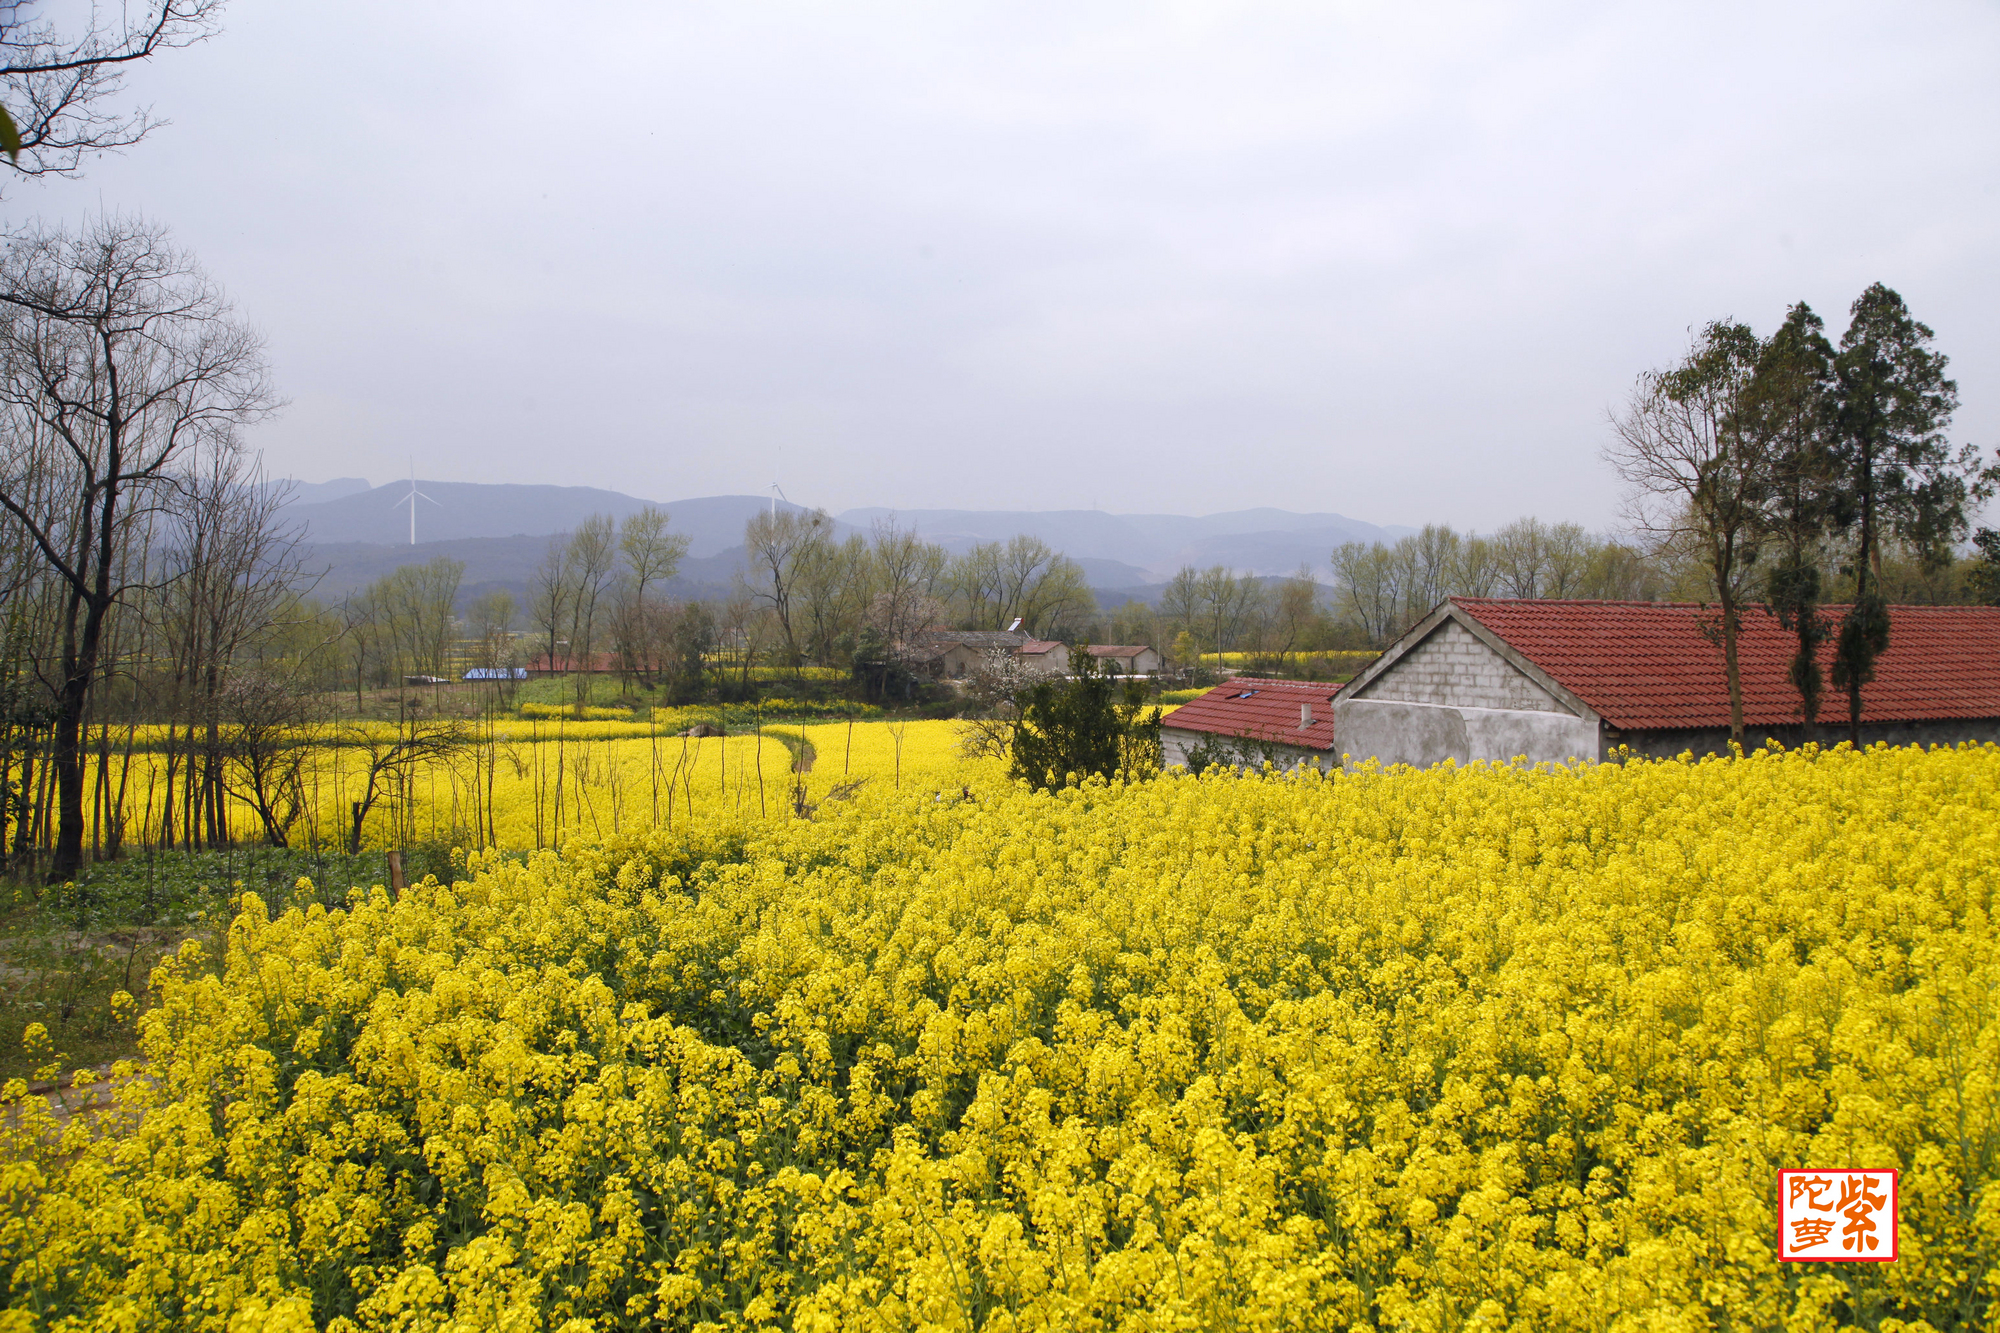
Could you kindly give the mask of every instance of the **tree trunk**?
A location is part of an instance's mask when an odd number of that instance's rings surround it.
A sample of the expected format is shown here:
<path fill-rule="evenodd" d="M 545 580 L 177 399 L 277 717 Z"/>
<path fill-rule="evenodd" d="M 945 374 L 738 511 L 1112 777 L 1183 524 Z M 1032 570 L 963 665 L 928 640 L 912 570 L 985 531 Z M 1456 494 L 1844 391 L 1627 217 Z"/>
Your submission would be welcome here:
<path fill-rule="evenodd" d="M 101 523 L 103 553 L 99 554 L 95 589 L 89 597 L 74 593 L 70 600 L 71 616 L 83 610 L 81 633 L 65 648 L 63 681 L 58 694 L 54 733 L 53 760 L 57 791 L 57 834 L 47 883 L 61 883 L 73 880 L 81 867 L 84 829 L 84 718 L 97 665 L 105 615 L 113 599 L 109 583 L 109 557 L 112 535 L 112 500 L 106 500 Z"/>
<path fill-rule="evenodd" d="M 84 824 L 83 802 L 84 792 L 82 715 L 88 696 L 88 678 L 74 666 L 68 671 L 59 695 L 54 737 L 53 758 L 57 791 L 57 830 L 53 857 L 47 877 L 50 884 L 72 881 L 81 867 Z"/>
<path fill-rule="evenodd" d="M 1722 615 L 1722 641 L 1726 686 L 1729 702 L 1731 739 L 1740 749 L 1744 740 L 1742 689 L 1738 649 L 1739 607 L 1733 583 L 1734 554 L 1721 542 L 1711 546 L 1711 558 Z"/>
<path fill-rule="evenodd" d="M 1853 615 L 1866 601 L 1871 560 L 1874 556 L 1874 499 L 1872 451 L 1864 446 L 1862 461 L 1863 486 L 1861 524 L 1861 542 L 1856 563 L 1856 595 L 1849 614 Z M 1863 683 L 1861 670 L 1850 674 L 1848 689 L 1850 743 L 1857 752 L 1861 747 L 1860 729 L 1863 707 L 1861 694 Z"/>

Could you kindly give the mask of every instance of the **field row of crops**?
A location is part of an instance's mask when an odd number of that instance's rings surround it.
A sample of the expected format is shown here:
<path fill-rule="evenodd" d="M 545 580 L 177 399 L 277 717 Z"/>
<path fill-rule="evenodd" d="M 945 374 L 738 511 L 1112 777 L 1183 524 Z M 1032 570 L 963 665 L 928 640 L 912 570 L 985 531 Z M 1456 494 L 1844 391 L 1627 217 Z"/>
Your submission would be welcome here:
<path fill-rule="evenodd" d="M 164 975 L 143 1029 L 148 1077 L 119 1083 L 117 1116 L 60 1129 L 27 1112 L 4 1144 L 0 1246 L 9 1328 L 639 1329 L 1992 1328 L 2000 1292 L 2000 955 L 1992 925 L 2000 863 L 2000 749 L 1793 753 L 1533 772 L 1503 767 L 1297 777 L 1214 775 L 1034 794 L 976 766 L 954 791 L 873 781 L 809 819 L 755 819 L 734 795 L 670 832 L 662 825 L 504 862 L 473 855 L 465 879 L 333 911 L 246 899 L 218 977 L 190 957 Z M 1900 1169 L 1903 1231 L 1895 1264 L 1778 1264 L 1775 1172 L 1836 1164 Z"/>
<path fill-rule="evenodd" d="M 576 836 L 602 838 L 656 825 L 670 831 L 707 816 L 786 818 L 856 784 L 950 783 L 984 770 L 981 763 L 960 758 L 958 725 L 943 721 L 802 724 L 766 727 L 725 736 L 685 738 L 634 722 L 558 722 L 494 723 L 445 760 L 415 762 L 405 771 L 384 775 L 362 825 L 363 846 L 393 846 L 413 840 L 521 850 L 551 846 Z M 296 784 L 275 797 L 298 808 L 287 835 L 297 844 L 339 843 L 351 836 L 353 803 L 367 799 L 370 761 L 408 731 L 388 722 L 355 728 L 347 743 L 309 746 Z M 101 846 L 106 822 L 122 817 L 125 841 L 150 845 L 164 840 L 158 814 L 173 777 L 162 754 L 143 748 L 130 756 L 111 755 L 115 778 L 91 787 L 109 795 L 90 809 L 92 840 Z M 240 839 L 256 841 L 261 825 L 244 783 L 236 782 L 227 804 L 228 828 Z"/>

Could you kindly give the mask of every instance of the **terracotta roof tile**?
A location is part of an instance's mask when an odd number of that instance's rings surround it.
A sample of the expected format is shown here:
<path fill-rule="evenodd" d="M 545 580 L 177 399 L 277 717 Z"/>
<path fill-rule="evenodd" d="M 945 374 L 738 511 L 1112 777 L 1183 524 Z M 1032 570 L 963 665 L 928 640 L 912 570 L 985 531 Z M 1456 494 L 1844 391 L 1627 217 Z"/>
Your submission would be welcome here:
<path fill-rule="evenodd" d="M 1630 730 L 1700 728 L 1728 726 L 1729 707 L 1719 634 L 1719 611 L 1690 604 L 1454 598 L 1455 604 L 1600 713 L 1610 725 Z M 2000 717 L 2000 608 L 1892 606 L 1890 646 L 1876 663 L 1876 679 L 1863 688 L 1863 721 L 1886 722 Z M 1746 725 L 1773 726 L 1797 722 L 1800 702 L 1787 677 L 1795 637 L 1759 606 L 1744 612 L 1738 648 Z M 1831 687 L 1832 634 L 1819 653 L 1828 678 L 1819 718 L 1824 725 L 1846 721 L 1846 697 Z M 1836 624 L 1846 607 L 1822 608 L 1830 624 Z"/>
<path fill-rule="evenodd" d="M 1331 750 L 1334 740 L 1332 697 L 1338 685 L 1239 676 L 1178 707 L 1163 723 L 1166 728 L 1266 741 L 1321 751 Z M 1312 725 L 1300 728 L 1301 705 L 1311 705 Z"/>

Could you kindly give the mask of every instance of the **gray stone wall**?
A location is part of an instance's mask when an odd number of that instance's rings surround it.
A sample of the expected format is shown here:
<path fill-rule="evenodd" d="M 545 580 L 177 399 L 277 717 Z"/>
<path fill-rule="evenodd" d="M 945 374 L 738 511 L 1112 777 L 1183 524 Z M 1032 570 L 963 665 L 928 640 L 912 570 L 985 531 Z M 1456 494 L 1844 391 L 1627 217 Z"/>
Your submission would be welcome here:
<path fill-rule="evenodd" d="M 1447 619 L 1359 693 L 1362 699 L 1448 706 L 1569 713 L 1561 703 L 1457 621 Z"/>
<path fill-rule="evenodd" d="M 1486 709 L 1364 698 L 1335 703 L 1335 747 L 1355 765 L 1373 759 L 1386 766 L 1404 763 L 1421 769 L 1449 758 L 1461 764 L 1478 761 L 1552 763 L 1597 759 L 1600 749 L 1597 724 L 1567 713 L 1530 709 Z"/>

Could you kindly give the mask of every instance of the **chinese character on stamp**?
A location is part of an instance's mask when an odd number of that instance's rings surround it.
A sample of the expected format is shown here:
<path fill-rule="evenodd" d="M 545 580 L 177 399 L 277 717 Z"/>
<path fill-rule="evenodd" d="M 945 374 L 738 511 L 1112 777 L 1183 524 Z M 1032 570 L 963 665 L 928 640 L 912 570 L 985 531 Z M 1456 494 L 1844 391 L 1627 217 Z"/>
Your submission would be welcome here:
<path fill-rule="evenodd" d="M 1779 1171 L 1779 1258 L 1786 1261 L 1894 1261 L 1897 1256 L 1897 1171 L 1849 1169 L 1798 1170 L 1788 1169 Z"/>

